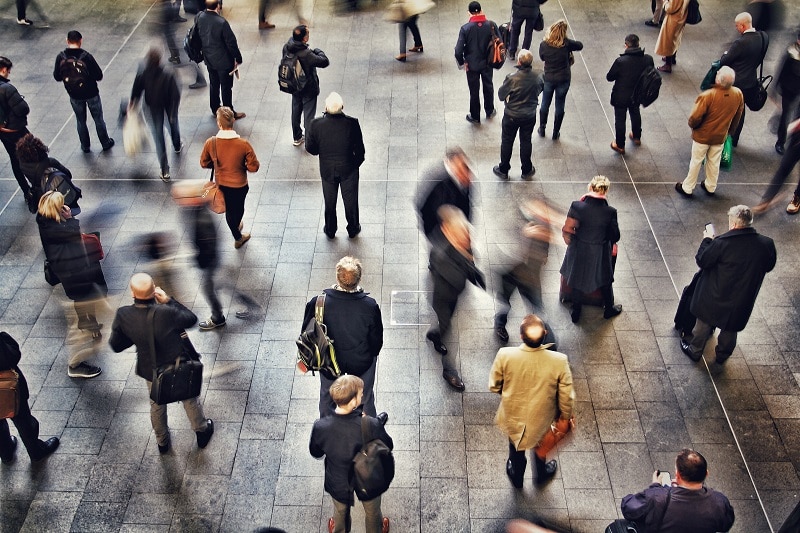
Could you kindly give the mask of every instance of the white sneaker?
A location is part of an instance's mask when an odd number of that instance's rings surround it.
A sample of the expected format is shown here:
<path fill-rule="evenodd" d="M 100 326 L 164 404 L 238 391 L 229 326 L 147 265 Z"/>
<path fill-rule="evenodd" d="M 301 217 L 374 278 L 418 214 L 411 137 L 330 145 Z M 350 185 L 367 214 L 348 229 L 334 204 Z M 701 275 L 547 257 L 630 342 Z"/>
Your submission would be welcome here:
<path fill-rule="evenodd" d="M 293 140 L 293 146 L 297 147 L 304 143 L 304 139 L 305 140 L 303 135 L 301 135 L 301 137 L 297 139 Z"/>
<path fill-rule="evenodd" d="M 26 19 L 18 19 L 17 22 L 19 25 L 28 26 L 32 25 L 33 23 L 29 19 L 25 18 Z"/>

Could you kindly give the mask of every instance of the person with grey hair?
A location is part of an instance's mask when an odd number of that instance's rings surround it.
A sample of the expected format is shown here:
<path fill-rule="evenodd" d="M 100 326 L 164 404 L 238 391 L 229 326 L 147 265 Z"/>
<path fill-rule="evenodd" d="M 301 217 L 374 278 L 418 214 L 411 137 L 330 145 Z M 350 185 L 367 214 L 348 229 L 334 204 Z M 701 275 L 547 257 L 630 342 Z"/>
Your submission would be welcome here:
<path fill-rule="evenodd" d="M 697 319 L 692 333 L 680 339 L 681 350 L 693 361 L 700 361 L 705 345 L 715 328 L 721 329 L 718 337 L 715 362 L 722 365 L 731 355 L 736 345 L 737 332 L 744 330 L 750 317 L 765 274 L 774 268 L 777 256 L 774 242 L 771 238 L 758 234 L 752 226 L 753 216 L 751 209 L 744 205 L 737 205 L 728 210 L 729 231 L 716 237 L 713 225 L 707 225 L 695 259 L 701 271 L 690 305 L 690 311 Z"/>
<path fill-rule="evenodd" d="M 322 117 L 316 118 L 307 129 L 306 148 L 307 152 L 313 155 L 319 155 L 320 171 L 325 208 L 323 231 L 329 240 L 335 238 L 338 224 L 336 210 L 338 192 L 341 185 L 341 194 L 344 205 L 348 236 L 354 239 L 361 231 L 358 202 L 359 168 L 365 159 L 365 150 L 362 133 L 358 119 L 343 114 L 343 101 L 339 93 L 333 92 L 325 100 L 326 110 Z"/>
<path fill-rule="evenodd" d="M 716 190 L 723 144 L 727 136 L 735 131 L 744 112 L 744 100 L 741 90 L 732 86 L 735 79 L 735 73 L 730 67 L 722 66 L 717 73 L 715 86 L 699 94 L 688 119 L 688 124 L 692 131 L 692 153 L 688 173 L 683 182 L 675 183 L 676 192 L 685 197 L 691 197 L 696 184 L 700 168 L 705 160 L 705 181 L 700 183 L 700 187 L 709 195 L 713 195 Z"/>
<path fill-rule="evenodd" d="M 383 344 L 383 330 L 381 313 L 378 303 L 359 285 L 363 270 L 361 260 L 348 255 L 336 263 L 336 283 L 330 288 L 322 290 L 323 314 L 323 321 L 326 326 L 328 337 L 333 340 L 337 360 L 342 374 L 349 374 L 360 377 L 364 382 L 364 412 L 370 416 L 377 416 L 384 424 L 388 418 L 387 413 L 376 414 L 374 387 L 377 359 Z M 319 410 L 321 418 L 332 415 L 334 406 L 329 390 L 336 377 L 320 370 L 320 395 Z M 302 331 L 315 315 L 318 296 L 314 296 L 306 305 Z"/>
<path fill-rule="evenodd" d="M 539 95 L 543 89 L 542 75 L 532 69 L 533 55 L 529 50 L 523 49 L 518 54 L 516 67 L 517 71 L 507 75 L 502 85 L 498 91 L 498 95 L 505 105 L 505 110 L 502 122 L 500 158 L 500 163 L 493 168 L 493 173 L 504 181 L 509 179 L 510 162 L 514 140 L 519 130 L 521 171 L 523 180 L 530 181 L 535 173 L 535 168 L 532 163 L 532 145 L 531 138 L 536 122 L 536 115 Z"/>

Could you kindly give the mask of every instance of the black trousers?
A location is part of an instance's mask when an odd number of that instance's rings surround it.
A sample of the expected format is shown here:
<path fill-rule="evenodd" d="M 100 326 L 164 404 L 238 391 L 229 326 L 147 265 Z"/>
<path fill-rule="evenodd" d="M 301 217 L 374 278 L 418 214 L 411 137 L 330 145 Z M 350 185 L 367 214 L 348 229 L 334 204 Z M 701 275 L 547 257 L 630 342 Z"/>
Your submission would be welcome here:
<path fill-rule="evenodd" d="M 484 108 L 487 116 L 494 112 L 494 97 L 492 77 L 493 73 L 493 69 L 488 66 L 480 71 L 474 71 L 468 70 L 466 73 L 467 81 L 470 94 L 470 114 L 473 119 L 480 120 L 480 90 L 482 85 L 484 100 Z"/>
<path fill-rule="evenodd" d="M 25 128 L 12 132 L 0 131 L 0 140 L 8 153 L 13 173 L 23 193 L 26 195 L 30 192 L 30 186 L 20 166 L 16 151 L 16 144 L 22 137 L 28 133 L 28 129 Z"/>
<path fill-rule="evenodd" d="M 774 198 L 791 173 L 794 168 L 800 160 L 800 131 L 790 136 L 779 166 L 774 175 L 765 193 L 762 198 L 762 201 L 767 202 Z M 796 195 L 800 194 L 800 182 L 794 192 Z"/>
<path fill-rule="evenodd" d="M 39 439 L 39 422 L 31 413 L 27 400 L 20 401 L 20 407 L 16 416 L 11 419 L 14 424 L 27 451 L 32 460 L 38 460 L 45 443 Z M 6 458 L 10 458 L 12 454 L 12 444 L 8 421 L 4 419 L 0 419 L 0 457 Z"/>
<path fill-rule="evenodd" d="M 615 143 L 620 148 L 625 148 L 626 130 L 626 124 L 627 114 L 630 114 L 631 122 L 631 131 L 635 139 L 641 139 L 642 127 L 641 114 L 639 104 L 632 106 L 615 106 Z"/>
<path fill-rule="evenodd" d="M 505 114 L 502 121 L 501 140 L 501 151 L 499 169 L 506 174 L 511 169 L 510 161 L 512 153 L 514 141 L 519 131 L 520 147 L 520 154 L 521 170 L 523 175 L 530 173 L 533 168 L 532 159 L 532 145 L 531 138 L 536 122 L 536 115 L 530 118 L 520 119 L 515 119 Z"/>
<path fill-rule="evenodd" d="M 495 316 L 494 321 L 495 327 L 504 327 L 507 323 L 507 319 L 510 308 L 510 299 L 515 290 L 519 290 L 520 295 L 529 305 L 531 312 L 543 308 L 541 296 L 541 285 L 532 285 L 522 280 L 518 273 L 531 268 L 527 265 L 520 263 L 510 270 L 502 274 L 501 281 L 501 287 L 496 296 L 501 305 L 500 310 Z M 527 272 L 525 274 L 526 278 L 539 278 L 539 274 L 533 275 Z"/>
<path fill-rule="evenodd" d="M 341 192 L 347 223 L 347 231 L 349 235 L 356 235 L 360 230 L 358 198 L 359 171 L 358 168 L 344 176 L 336 175 L 322 178 L 322 187 L 325 207 L 324 209 L 325 231 L 329 236 L 336 233 L 338 226 L 336 210 L 339 189 L 341 186 Z"/>
<path fill-rule="evenodd" d="M 223 313 L 222 305 L 217 295 L 215 280 L 216 266 L 212 266 L 204 269 L 205 277 L 202 284 L 203 293 L 211 309 L 211 319 L 213 322 L 218 324 L 224 321 L 225 317 Z"/>
<path fill-rule="evenodd" d="M 245 207 L 245 200 L 249 190 L 249 185 L 245 185 L 244 187 L 236 188 L 218 185 L 225 199 L 225 206 L 226 210 L 225 215 L 227 224 L 234 239 L 238 241 L 243 237 L 238 227 L 243 218 Z"/>
<path fill-rule="evenodd" d="M 214 115 L 220 106 L 220 96 L 222 105 L 234 109 L 232 103 L 232 89 L 234 80 L 234 76 L 229 75 L 229 72 L 215 70 L 209 67 L 208 70 L 209 74 L 210 92 L 210 109 Z"/>
<path fill-rule="evenodd" d="M 452 321 L 452 317 L 455 311 L 460 293 L 456 290 L 443 278 L 434 272 L 432 272 L 433 287 L 432 302 L 432 307 L 436 316 L 436 321 L 429 330 L 428 334 L 438 339 L 445 337 L 451 328 Z M 447 373 L 455 372 L 454 358 L 454 354 L 450 353 L 446 356 L 442 356 L 442 360 L 443 370 Z"/>
<path fill-rule="evenodd" d="M 750 88 L 740 88 L 743 94 L 745 104 L 740 121 L 735 131 L 732 135 L 732 139 L 734 146 L 738 145 L 739 138 L 744 125 L 746 113 L 748 105 L 751 105 L 757 98 L 759 90 L 759 86 L 757 85 Z"/>

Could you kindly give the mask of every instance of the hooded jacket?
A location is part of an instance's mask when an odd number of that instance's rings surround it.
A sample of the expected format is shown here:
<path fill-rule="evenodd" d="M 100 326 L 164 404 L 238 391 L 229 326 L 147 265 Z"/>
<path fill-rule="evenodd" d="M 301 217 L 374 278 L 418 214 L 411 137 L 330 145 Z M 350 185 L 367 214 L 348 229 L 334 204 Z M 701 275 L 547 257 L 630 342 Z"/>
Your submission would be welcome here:
<path fill-rule="evenodd" d="M 283 48 L 283 55 L 289 53 L 296 54 L 307 79 L 305 87 L 298 93 L 292 96 L 307 97 L 317 96 L 320 93 L 319 80 L 316 70 L 318 68 L 326 68 L 331 63 L 323 51 L 318 48 L 311 50 L 306 42 L 296 41 L 291 36 Z"/>
<path fill-rule="evenodd" d="M 615 82 L 612 90 L 610 102 L 613 107 L 629 107 L 631 104 L 631 99 L 639 78 L 644 69 L 649 66 L 654 66 L 654 62 L 652 56 L 645 54 L 641 47 L 629 47 L 613 63 L 606 77 L 608 82 Z"/>

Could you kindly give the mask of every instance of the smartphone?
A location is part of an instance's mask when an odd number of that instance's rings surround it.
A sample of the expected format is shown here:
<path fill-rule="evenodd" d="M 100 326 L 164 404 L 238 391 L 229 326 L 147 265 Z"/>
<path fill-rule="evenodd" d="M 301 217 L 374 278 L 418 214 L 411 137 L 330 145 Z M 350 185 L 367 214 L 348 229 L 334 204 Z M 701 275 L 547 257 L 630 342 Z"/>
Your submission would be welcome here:
<path fill-rule="evenodd" d="M 716 234 L 715 228 L 713 224 L 714 223 L 707 223 L 705 226 L 705 230 L 713 236 L 717 235 Z"/>
<path fill-rule="evenodd" d="M 665 471 L 661 471 L 659 470 L 657 474 L 657 478 L 659 483 L 663 486 L 670 486 L 671 484 L 671 480 L 670 473 Z"/>

